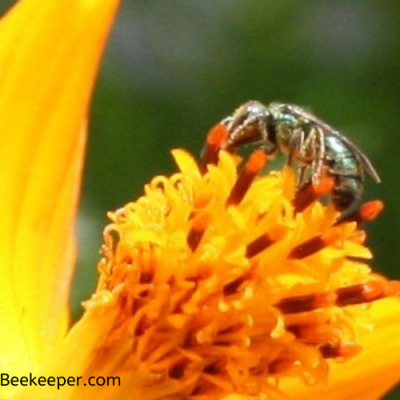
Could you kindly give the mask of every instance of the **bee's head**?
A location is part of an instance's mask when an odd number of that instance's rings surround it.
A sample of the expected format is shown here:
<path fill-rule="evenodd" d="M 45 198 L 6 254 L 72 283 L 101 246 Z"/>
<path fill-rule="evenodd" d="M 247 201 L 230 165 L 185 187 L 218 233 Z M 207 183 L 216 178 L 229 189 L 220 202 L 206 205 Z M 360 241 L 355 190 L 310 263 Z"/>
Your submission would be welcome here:
<path fill-rule="evenodd" d="M 269 129 L 270 125 L 269 121 L 271 116 L 268 107 L 258 101 L 249 101 L 237 108 L 231 116 L 221 122 L 226 126 L 229 133 L 228 142 L 228 149 L 234 149 L 244 145 L 261 143 L 266 146 L 275 145 L 275 142 L 271 140 Z"/>

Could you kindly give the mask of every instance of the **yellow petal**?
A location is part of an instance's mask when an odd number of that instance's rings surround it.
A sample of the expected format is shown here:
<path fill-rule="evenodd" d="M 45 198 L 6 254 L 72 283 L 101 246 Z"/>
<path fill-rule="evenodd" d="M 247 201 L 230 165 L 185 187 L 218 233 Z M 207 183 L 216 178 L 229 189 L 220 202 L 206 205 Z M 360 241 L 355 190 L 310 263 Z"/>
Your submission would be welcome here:
<path fill-rule="evenodd" d="M 0 370 L 6 370 L 15 375 L 37 370 L 38 365 L 50 355 L 63 337 L 68 323 L 68 294 L 75 256 L 74 223 L 85 141 L 85 123 L 88 103 L 102 50 L 119 0 L 22 0 L 0 22 L 0 129 L 1 135 L 0 158 L 0 185 L 2 192 L 0 199 L 0 263 L 1 269 L 0 292 Z"/>

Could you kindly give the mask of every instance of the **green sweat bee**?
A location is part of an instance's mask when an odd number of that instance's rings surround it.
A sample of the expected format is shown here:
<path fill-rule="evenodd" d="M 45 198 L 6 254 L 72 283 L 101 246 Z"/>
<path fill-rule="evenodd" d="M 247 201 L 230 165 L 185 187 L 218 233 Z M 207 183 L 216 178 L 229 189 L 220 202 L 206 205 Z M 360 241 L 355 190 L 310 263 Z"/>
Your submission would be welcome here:
<path fill-rule="evenodd" d="M 306 183 L 317 184 L 323 173 L 333 178 L 334 184 L 331 196 L 335 208 L 341 211 L 346 211 L 352 208 L 360 199 L 364 190 L 365 172 L 369 175 L 379 184 L 380 178 L 372 164 L 362 151 L 345 136 L 335 129 L 304 109 L 295 105 L 283 103 L 272 103 L 267 106 L 257 101 L 249 101 L 236 109 L 232 115 L 221 121 L 228 131 L 228 137 L 224 148 L 229 151 L 233 151 L 241 146 L 251 144 L 260 144 L 271 157 L 280 152 L 288 156 L 288 163 L 298 165 L 298 187 L 302 188 Z"/>

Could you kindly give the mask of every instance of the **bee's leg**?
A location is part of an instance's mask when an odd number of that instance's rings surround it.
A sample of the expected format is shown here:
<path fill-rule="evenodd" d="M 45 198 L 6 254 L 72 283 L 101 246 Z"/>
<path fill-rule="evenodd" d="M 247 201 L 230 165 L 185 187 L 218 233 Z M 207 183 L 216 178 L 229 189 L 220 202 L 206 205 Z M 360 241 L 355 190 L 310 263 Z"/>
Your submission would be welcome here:
<path fill-rule="evenodd" d="M 304 131 L 300 131 L 293 134 L 291 139 L 289 143 L 289 151 L 287 161 L 287 165 L 291 166 L 292 167 L 293 166 L 295 161 L 297 161 L 302 162 L 303 156 L 305 152 L 305 140 Z"/>
<path fill-rule="evenodd" d="M 323 131 L 313 126 L 308 131 L 303 131 L 301 136 L 297 135 L 302 140 L 292 147 L 296 152 L 296 156 L 301 165 L 299 168 L 299 181 L 298 186 L 301 187 L 305 184 L 311 182 L 313 186 L 318 185 L 322 172 L 323 163 L 325 154 L 324 137 Z"/>
<path fill-rule="evenodd" d="M 231 126 L 233 122 L 233 117 L 231 116 L 229 116 L 227 117 L 222 120 L 221 120 L 219 124 L 224 125 L 227 129 L 228 131 L 231 130 Z"/>
<path fill-rule="evenodd" d="M 230 116 L 221 122 L 226 126 L 229 133 L 226 148 L 229 151 L 233 151 L 237 148 L 244 146 L 267 142 L 268 135 L 267 135 L 265 119 L 263 116 L 249 116 L 239 123 Z"/>
<path fill-rule="evenodd" d="M 318 184 L 322 174 L 325 156 L 325 150 L 324 133 L 320 128 L 313 127 L 310 133 L 309 137 L 311 142 L 310 145 L 310 149 L 312 149 L 312 153 L 311 157 L 312 161 L 311 166 L 311 181 L 314 186 Z"/>
<path fill-rule="evenodd" d="M 297 174 L 297 187 L 301 187 L 305 182 L 305 174 L 307 170 L 308 165 L 304 161 L 306 158 L 306 144 L 305 135 L 303 129 L 301 131 L 294 133 L 290 141 L 289 146 L 289 151 L 287 161 L 287 166 L 293 167 L 296 160 L 299 164 Z"/>
<path fill-rule="evenodd" d="M 299 168 L 298 175 L 298 180 L 297 187 L 300 188 L 306 183 L 307 179 L 307 174 L 306 176 L 307 168 L 309 168 L 305 165 L 301 165 Z"/>

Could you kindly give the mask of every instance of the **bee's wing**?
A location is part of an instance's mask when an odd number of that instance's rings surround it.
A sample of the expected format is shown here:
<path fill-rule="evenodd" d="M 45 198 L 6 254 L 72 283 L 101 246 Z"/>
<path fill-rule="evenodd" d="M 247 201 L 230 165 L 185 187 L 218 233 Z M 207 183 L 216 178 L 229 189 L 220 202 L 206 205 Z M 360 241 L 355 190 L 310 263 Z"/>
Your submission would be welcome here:
<path fill-rule="evenodd" d="M 365 170 L 377 183 L 382 182 L 377 172 L 370 161 L 364 153 L 351 141 L 347 137 L 343 135 L 333 128 L 318 118 L 310 112 L 303 108 L 299 108 L 298 106 L 290 105 L 291 113 L 297 114 L 298 117 L 306 117 L 307 120 L 314 122 L 317 126 L 321 127 L 325 135 L 331 135 L 335 136 L 345 143 L 358 159 L 361 163 Z"/>
<path fill-rule="evenodd" d="M 334 129 L 324 124 L 327 129 L 327 133 L 336 136 L 347 145 L 361 162 L 366 171 L 371 177 L 376 182 L 380 184 L 381 180 L 377 172 L 368 158 L 354 143 L 345 136 L 341 134 Z"/>

